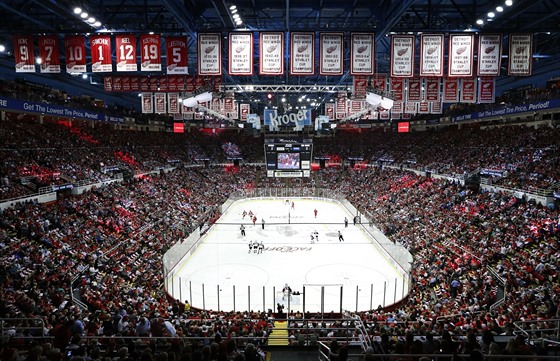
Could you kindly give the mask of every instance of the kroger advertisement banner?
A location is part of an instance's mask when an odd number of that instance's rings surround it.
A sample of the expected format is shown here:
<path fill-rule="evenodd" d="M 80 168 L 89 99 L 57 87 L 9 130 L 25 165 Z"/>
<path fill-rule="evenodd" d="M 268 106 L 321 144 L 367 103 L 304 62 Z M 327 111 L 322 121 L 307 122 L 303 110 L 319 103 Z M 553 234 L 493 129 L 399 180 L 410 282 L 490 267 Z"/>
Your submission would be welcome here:
<path fill-rule="evenodd" d="M 532 54 L 533 34 L 510 34 L 509 39 L 509 60 L 508 75 L 513 76 L 530 76 L 532 72 Z"/>
<path fill-rule="evenodd" d="M 478 59 L 477 76 L 499 76 L 500 74 L 502 47 L 502 34 L 481 34 L 479 38 L 478 53 Z"/>
<path fill-rule="evenodd" d="M 312 115 L 311 110 L 300 110 L 297 112 L 290 112 L 279 114 L 277 110 L 269 110 L 264 110 L 264 125 L 269 127 L 269 130 L 279 130 L 279 127 L 284 126 L 292 126 L 296 128 L 296 130 L 301 130 L 305 126 L 312 126 Z"/>

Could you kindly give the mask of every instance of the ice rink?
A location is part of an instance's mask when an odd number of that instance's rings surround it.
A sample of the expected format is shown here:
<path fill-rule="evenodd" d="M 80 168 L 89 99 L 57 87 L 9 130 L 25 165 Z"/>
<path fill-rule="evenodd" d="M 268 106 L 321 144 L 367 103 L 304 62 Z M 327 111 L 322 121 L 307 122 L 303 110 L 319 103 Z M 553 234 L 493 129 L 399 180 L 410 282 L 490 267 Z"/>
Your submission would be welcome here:
<path fill-rule="evenodd" d="M 180 264 L 168 286 L 168 291 L 177 299 L 189 301 L 193 307 L 215 310 L 277 310 L 277 303 L 284 304 L 284 311 L 332 312 L 366 310 L 392 304 L 404 296 L 405 283 L 393 267 L 371 242 L 362 225 L 353 225 L 354 215 L 339 203 L 325 200 L 295 198 L 288 201 L 284 199 L 247 199 L 234 202 L 204 237 L 203 242 L 194 253 Z M 282 290 L 286 284 L 299 295 L 292 295 L 291 301 L 283 297 Z M 249 248 L 249 242 L 262 242 L 264 248 L 261 254 Z M 248 214 L 243 218 L 243 212 L 255 214 L 257 220 L 254 225 Z M 318 239 L 310 240 L 313 232 L 318 233 Z M 245 229 L 245 236 L 241 235 L 241 224 Z M 343 223 L 346 216 L 348 227 Z M 339 239 L 339 230 L 343 238 Z"/>

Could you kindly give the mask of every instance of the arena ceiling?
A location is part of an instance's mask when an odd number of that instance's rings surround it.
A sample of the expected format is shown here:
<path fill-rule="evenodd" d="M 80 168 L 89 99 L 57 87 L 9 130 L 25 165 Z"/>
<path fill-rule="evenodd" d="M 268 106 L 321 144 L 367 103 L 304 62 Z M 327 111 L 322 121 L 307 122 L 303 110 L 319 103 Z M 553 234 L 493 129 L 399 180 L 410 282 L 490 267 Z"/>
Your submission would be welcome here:
<path fill-rule="evenodd" d="M 530 79 L 501 76 L 498 81 L 498 91 L 536 82 L 560 73 L 560 3 L 556 0 L 513 0 L 511 6 L 505 5 L 505 0 L 384 0 L 380 1 L 362 0 L 286 0 L 274 1 L 252 0 L 91 0 L 2 0 L 0 4 L 0 44 L 6 45 L 6 51 L 0 54 L 0 74 L 5 78 L 14 77 L 13 58 L 10 58 L 12 34 L 89 34 L 101 30 L 113 33 L 144 33 L 152 31 L 164 35 L 186 35 L 189 40 L 189 67 L 191 75 L 196 72 L 196 33 L 206 31 L 219 31 L 225 36 L 228 32 L 243 29 L 254 31 L 342 31 L 347 34 L 352 31 L 373 31 L 376 35 L 376 72 L 388 73 L 390 33 L 420 33 L 424 32 L 453 33 L 465 30 L 508 34 L 514 32 L 533 33 L 535 41 L 533 75 Z M 352 84 L 347 71 L 343 76 L 231 76 L 227 76 L 227 58 L 224 57 L 224 84 L 262 84 L 339 85 Z M 60 81 L 79 87 L 78 91 L 90 91 L 93 95 L 103 92 L 101 77 L 90 76 L 89 84 L 73 79 L 66 73 L 55 77 L 38 74 L 24 76 L 33 81 L 46 83 Z M 97 29 L 83 21 L 72 12 L 78 5 L 103 24 Z M 243 22 L 242 25 L 236 25 L 229 8 L 235 4 Z M 496 15 L 492 20 L 488 16 L 490 10 Z M 477 25 L 477 19 L 483 19 L 484 25 Z M 504 7 L 502 12 L 495 10 L 499 6 Z M 502 73 L 506 74 L 505 64 Z"/>

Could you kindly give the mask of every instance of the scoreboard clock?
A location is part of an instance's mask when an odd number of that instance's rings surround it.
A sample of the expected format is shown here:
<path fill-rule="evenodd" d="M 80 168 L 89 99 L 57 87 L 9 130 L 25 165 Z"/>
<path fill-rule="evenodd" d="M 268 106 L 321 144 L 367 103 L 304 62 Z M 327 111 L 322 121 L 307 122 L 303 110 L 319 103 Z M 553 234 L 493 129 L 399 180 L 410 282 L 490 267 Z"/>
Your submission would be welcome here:
<path fill-rule="evenodd" d="M 312 153 L 313 147 L 312 139 L 274 138 L 276 139 L 266 139 L 264 144 L 265 150 L 267 173 L 268 177 L 310 177 Z"/>

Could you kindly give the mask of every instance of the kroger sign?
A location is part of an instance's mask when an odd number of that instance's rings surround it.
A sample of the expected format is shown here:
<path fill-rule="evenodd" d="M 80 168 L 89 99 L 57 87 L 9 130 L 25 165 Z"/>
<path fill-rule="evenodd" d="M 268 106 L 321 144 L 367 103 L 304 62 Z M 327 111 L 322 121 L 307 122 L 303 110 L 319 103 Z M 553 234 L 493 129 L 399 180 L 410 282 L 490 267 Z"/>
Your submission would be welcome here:
<path fill-rule="evenodd" d="M 311 110 L 300 110 L 296 113 L 292 112 L 290 113 L 278 114 L 278 110 L 264 110 L 264 126 L 268 125 L 270 131 L 278 131 L 280 126 L 290 126 L 294 127 L 296 131 L 302 130 L 304 126 L 308 125 L 309 127 L 312 123 L 311 116 Z"/>

